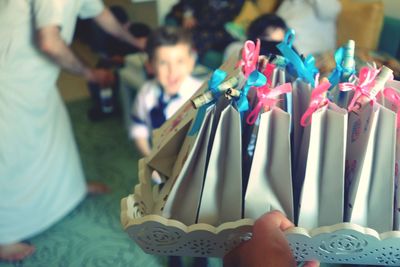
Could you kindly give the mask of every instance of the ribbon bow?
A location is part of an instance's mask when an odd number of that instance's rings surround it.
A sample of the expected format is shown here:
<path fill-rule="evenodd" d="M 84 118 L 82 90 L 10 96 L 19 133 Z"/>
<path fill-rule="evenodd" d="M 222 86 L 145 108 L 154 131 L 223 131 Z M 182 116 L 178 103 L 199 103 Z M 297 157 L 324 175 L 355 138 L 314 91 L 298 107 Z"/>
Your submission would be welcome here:
<path fill-rule="evenodd" d="M 243 112 L 248 110 L 249 109 L 249 105 L 247 95 L 251 87 L 259 87 L 265 85 L 267 81 L 266 76 L 261 73 L 258 71 L 253 71 L 248 78 L 242 90 L 241 91 L 240 96 L 237 102 L 238 110 L 239 112 Z"/>
<path fill-rule="evenodd" d="M 266 77 L 267 81 L 267 85 L 270 86 L 272 86 L 272 79 L 274 71 L 276 67 L 276 65 L 274 64 L 268 63 L 266 66 L 265 71 L 264 69 L 263 73 Z"/>
<path fill-rule="evenodd" d="M 327 98 L 325 93 L 327 92 L 331 85 L 329 81 L 325 81 L 320 84 L 313 90 L 311 94 L 309 106 L 303 115 L 300 122 L 303 127 L 305 127 L 311 124 L 312 120 L 312 114 L 321 107 L 325 106 L 330 102 Z"/>
<path fill-rule="evenodd" d="M 375 96 L 371 96 L 371 91 L 375 84 L 375 79 L 380 70 L 374 68 L 364 67 L 360 70 L 357 84 L 350 83 L 348 82 L 344 83 L 340 83 L 339 86 L 340 91 L 344 91 L 345 92 L 353 90 L 355 92 L 351 102 L 348 107 L 348 111 L 352 111 L 355 106 L 356 102 L 361 96 L 365 96 L 371 100 L 371 101 L 375 101 Z"/>
<path fill-rule="evenodd" d="M 256 44 L 252 41 L 251 40 L 247 40 L 244 45 L 242 52 L 242 58 L 239 62 L 239 66 L 242 66 L 242 70 L 246 78 L 257 68 L 258 59 L 260 51 L 260 41 L 258 38 Z"/>
<path fill-rule="evenodd" d="M 400 93 L 394 89 L 392 88 L 385 88 L 383 92 L 384 95 L 386 99 L 387 99 L 395 105 L 397 109 L 397 128 L 400 128 Z"/>
<path fill-rule="evenodd" d="M 314 76 L 318 73 L 318 69 L 315 66 L 315 61 L 314 56 L 310 55 L 303 61 L 302 59 L 296 52 L 293 48 L 292 45 L 295 38 L 295 32 L 293 29 L 289 29 L 287 32 L 283 41 L 276 46 L 281 52 L 284 57 L 289 61 L 296 71 L 299 77 L 310 83 L 314 88 L 315 84 Z"/>
<path fill-rule="evenodd" d="M 256 106 L 248 116 L 246 120 L 249 125 L 251 125 L 255 123 L 257 119 L 260 112 L 261 108 L 265 108 L 275 106 L 277 102 L 281 100 L 277 99 L 277 97 L 282 94 L 287 93 L 292 91 L 292 88 L 290 83 L 285 83 L 272 89 L 267 85 L 258 88 L 257 91 L 258 102 Z"/>
<path fill-rule="evenodd" d="M 255 45 L 253 41 L 249 40 L 245 42 L 242 52 L 242 58 L 239 62 L 238 66 L 242 66 L 242 70 L 247 80 L 243 88 L 240 93 L 240 96 L 237 102 L 238 110 L 240 112 L 248 111 L 249 107 L 247 95 L 251 87 L 258 87 L 264 85 L 266 82 L 266 77 L 261 73 L 257 70 L 257 66 L 260 49 L 260 41 L 258 38 Z"/>
<path fill-rule="evenodd" d="M 349 76 L 355 73 L 355 68 L 353 67 L 349 68 L 343 67 L 343 62 L 345 55 L 345 49 L 344 47 L 340 47 L 335 53 L 334 55 L 334 59 L 336 63 L 336 67 L 330 75 L 328 79 L 332 85 L 332 87 L 336 86 L 340 81 L 344 73 L 348 74 L 348 76 Z"/>
<path fill-rule="evenodd" d="M 218 89 L 219 84 L 226 78 L 227 74 L 225 71 L 218 69 L 213 72 L 213 73 L 208 83 L 208 90 L 210 90 L 212 94 L 213 98 L 213 100 L 206 104 L 201 106 L 198 111 L 195 120 L 191 129 L 188 134 L 190 136 L 195 135 L 199 130 L 201 126 L 205 116 L 207 108 L 216 102 L 220 94 L 219 90 Z"/>

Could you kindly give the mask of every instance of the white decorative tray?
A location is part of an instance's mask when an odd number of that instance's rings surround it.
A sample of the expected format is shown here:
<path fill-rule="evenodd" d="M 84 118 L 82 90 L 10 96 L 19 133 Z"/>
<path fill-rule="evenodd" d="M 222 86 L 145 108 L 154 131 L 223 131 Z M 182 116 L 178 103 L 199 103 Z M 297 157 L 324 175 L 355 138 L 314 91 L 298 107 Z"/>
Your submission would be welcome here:
<path fill-rule="evenodd" d="M 121 221 L 125 230 L 145 252 L 152 254 L 201 257 L 222 257 L 233 248 L 242 242 L 251 238 L 253 219 L 243 219 L 233 222 L 224 223 L 217 227 L 205 224 L 196 224 L 187 226 L 178 221 L 164 218 L 158 215 L 150 214 L 156 197 L 153 192 L 149 178 L 150 170 L 146 163 L 142 160 L 139 165 L 139 176 L 140 182 L 135 188 L 135 193 L 121 200 Z M 311 230 L 298 227 L 292 228 L 285 232 L 294 256 L 297 261 L 317 260 L 321 262 L 330 263 L 385 265 L 400 266 L 400 231 L 393 231 L 379 234 L 375 230 L 348 223 L 341 223 L 336 225 L 321 227 Z"/>

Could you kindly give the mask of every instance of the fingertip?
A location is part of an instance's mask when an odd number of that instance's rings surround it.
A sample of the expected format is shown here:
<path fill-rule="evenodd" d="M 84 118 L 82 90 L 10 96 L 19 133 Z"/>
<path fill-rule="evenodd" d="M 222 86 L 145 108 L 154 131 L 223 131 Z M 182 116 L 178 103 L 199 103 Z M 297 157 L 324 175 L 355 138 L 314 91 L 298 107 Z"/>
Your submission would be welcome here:
<path fill-rule="evenodd" d="M 268 226 L 276 227 L 283 231 L 287 230 L 289 228 L 293 227 L 294 225 L 283 213 L 277 210 L 275 210 L 267 213 L 260 217 L 255 223 L 255 227 L 259 225 L 263 227 Z"/>
<path fill-rule="evenodd" d="M 318 267 L 320 266 L 320 262 L 316 261 L 307 261 L 309 262 L 305 262 L 303 266 L 304 267 Z"/>

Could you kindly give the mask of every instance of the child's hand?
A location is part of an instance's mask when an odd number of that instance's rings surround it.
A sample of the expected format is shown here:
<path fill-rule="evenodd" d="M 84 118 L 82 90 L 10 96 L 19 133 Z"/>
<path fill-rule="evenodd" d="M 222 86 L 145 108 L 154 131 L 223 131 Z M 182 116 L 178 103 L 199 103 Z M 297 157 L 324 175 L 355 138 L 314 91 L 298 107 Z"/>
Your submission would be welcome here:
<path fill-rule="evenodd" d="M 115 81 L 115 76 L 112 71 L 104 69 L 91 69 L 90 74 L 90 75 L 88 78 L 89 82 L 97 84 L 101 87 L 103 88 L 105 87 L 109 87 L 113 85 Z"/>

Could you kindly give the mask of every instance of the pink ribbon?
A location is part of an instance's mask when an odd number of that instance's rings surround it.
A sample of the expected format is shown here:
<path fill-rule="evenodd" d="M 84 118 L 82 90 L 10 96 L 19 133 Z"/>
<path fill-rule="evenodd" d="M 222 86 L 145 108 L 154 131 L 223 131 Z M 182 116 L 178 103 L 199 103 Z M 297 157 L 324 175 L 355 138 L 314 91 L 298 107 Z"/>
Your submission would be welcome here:
<path fill-rule="evenodd" d="M 258 38 L 256 44 L 254 44 L 254 42 L 250 40 L 246 41 L 242 50 L 242 58 L 239 62 L 238 66 L 242 66 L 242 70 L 246 78 L 255 70 L 258 62 L 258 59 L 260 51 L 260 41 Z"/>
<path fill-rule="evenodd" d="M 292 91 L 292 88 L 290 83 L 286 83 L 284 84 L 276 87 L 272 89 L 270 89 L 267 85 L 260 87 L 257 88 L 257 92 L 258 102 L 256 106 L 251 112 L 248 116 L 246 120 L 249 125 L 251 125 L 255 123 L 261 110 L 261 108 L 265 108 L 275 106 L 277 102 L 281 101 L 277 98 L 277 97 L 282 94 L 287 93 Z"/>
<path fill-rule="evenodd" d="M 309 106 L 303 115 L 300 122 L 303 127 L 305 127 L 311 124 L 312 120 L 312 114 L 320 108 L 328 104 L 329 102 L 325 94 L 327 92 L 331 85 L 329 81 L 325 81 L 317 86 L 312 92 L 311 94 Z"/>
<path fill-rule="evenodd" d="M 386 99 L 387 99 L 395 105 L 397 109 L 397 128 L 400 128 L 400 93 L 394 89 L 392 88 L 385 88 L 383 91 L 383 93 Z"/>
<path fill-rule="evenodd" d="M 274 64 L 268 63 L 263 73 L 266 77 L 267 78 L 267 82 L 268 86 L 272 86 L 272 78 L 274 70 L 276 66 Z"/>
<path fill-rule="evenodd" d="M 371 96 L 371 91 L 375 84 L 375 79 L 380 70 L 374 68 L 362 67 L 359 73 L 359 79 L 356 85 L 348 82 L 344 83 L 340 83 L 339 86 L 340 91 L 344 91 L 344 92 L 353 90 L 355 92 L 353 97 L 348 107 L 348 111 L 352 111 L 357 101 L 361 96 L 365 96 L 372 101 L 375 101 L 375 96 Z"/>

